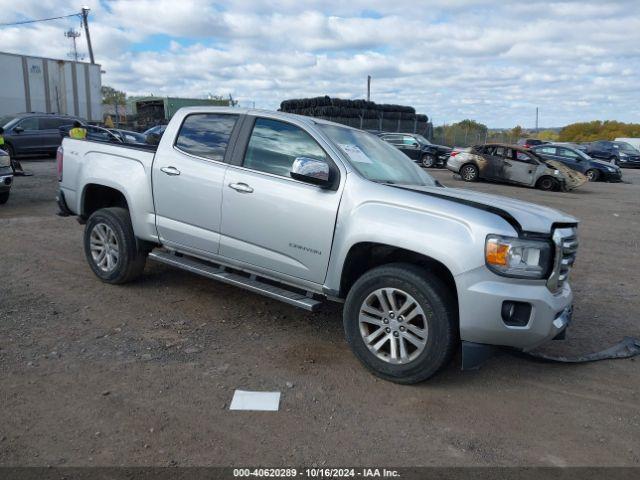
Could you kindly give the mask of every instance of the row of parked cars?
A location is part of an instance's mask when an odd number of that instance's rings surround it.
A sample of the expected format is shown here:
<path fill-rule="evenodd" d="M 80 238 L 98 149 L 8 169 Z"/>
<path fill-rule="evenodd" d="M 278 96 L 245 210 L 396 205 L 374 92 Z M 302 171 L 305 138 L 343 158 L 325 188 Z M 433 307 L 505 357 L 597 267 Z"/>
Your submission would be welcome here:
<path fill-rule="evenodd" d="M 445 146 L 435 145 L 419 134 L 378 132 L 379 137 L 393 145 L 423 167 L 445 167 L 458 174 L 466 181 L 476 181 L 480 179 L 518 184 L 539 188 L 545 190 L 571 190 L 589 181 L 603 181 L 618 182 L 622 180 L 621 166 L 640 166 L 640 152 L 627 142 L 617 141 L 599 141 L 586 144 L 552 143 L 534 139 L 527 139 L 519 145 L 512 145 L 496 143 L 480 145 L 463 149 L 453 149 Z"/>
<path fill-rule="evenodd" d="M 79 121 L 87 131 L 87 138 L 100 141 L 105 141 L 113 143 L 138 144 L 157 143 L 157 132 L 161 127 L 154 127 L 143 133 L 122 129 L 113 128 L 109 129 L 91 125 L 81 118 L 75 116 L 45 113 L 31 112 L 0 117 L 0 125 L 4 130 L 5 149 L 11 158 L 27 155 L 55 155 L 57 149 L 60 145 L 63 137 L 67 135 L 75 121 Z"/>
<path fill-rule="evenodd" d="M 3 130 L 2 136 L 4 140 L 4 144 L 0 150 L 0 204 L 6 203 L 9 198 L 14 175 L 25 174 L 15 165 L 20 165 L 14 160 L 20 157 L 30 155 L 47 155 L 54 156 L 64 137 L 68 136 L 74 122 L 80 122 L 87 131 L 87 139 L 110 143 L 142 146 L 157 145 L 165 126 L 154 127 L 143 133 L 117 128 L 104 128 L 88 124 L 85 120 L 75 116 L 34 112 L 28 112 L 0 117 L 0 126 Z"/>

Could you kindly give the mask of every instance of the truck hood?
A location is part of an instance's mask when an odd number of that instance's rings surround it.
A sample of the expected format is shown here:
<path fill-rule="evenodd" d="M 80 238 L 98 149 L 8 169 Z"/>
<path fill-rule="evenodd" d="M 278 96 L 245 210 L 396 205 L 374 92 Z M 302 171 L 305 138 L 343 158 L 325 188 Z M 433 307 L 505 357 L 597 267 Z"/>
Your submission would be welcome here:
<path fill-rule="evenodd" d="M 463 189 L 420 186 L 407 186 L 400 188 L 411 190 L 461 203 L 484 210 L 492 212 L 504 218 L 518 230 L 530 232 L 549 234 L 555 224 L 578 224 L 577 219 L 565 213 L 548 207 L 503 196 L 476 192 Z M 514 221 L 518 225 L 513 225 Z"/>

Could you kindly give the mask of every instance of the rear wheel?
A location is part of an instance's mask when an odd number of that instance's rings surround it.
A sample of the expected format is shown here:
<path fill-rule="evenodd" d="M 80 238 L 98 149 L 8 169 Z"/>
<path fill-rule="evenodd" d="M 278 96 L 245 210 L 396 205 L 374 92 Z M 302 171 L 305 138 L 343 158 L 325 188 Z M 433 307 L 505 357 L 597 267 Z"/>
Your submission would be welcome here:
<path fill-rule="evenodd" d="M 7 203 L 8 199 L 9 199 L 10 193 L 9 191 L 1 193 L 0 194 L 0 205 L 3 204 Z"/>
<path fill-rule="evenodd" d="M 559 189 L 559 183 L 553 177 L 546 176 L 539 179 L 537 183 L 537 188 L 546 191 L 553 191 Z"/>
<path fill-rule="evenodd" d="M 421 162 L 422 166 L 426 168 L 430 168 L 434 167 L 436 160 L 434 156 L 430 154 L 426 154 L 422 156 Z"/>
<path fill-rule="evenodd" d="M 598 180 L 599 176 L 599 172 L 598 171 L 594 169 L 590 169 L 585 174 L 589 181 L 593 182 Z"/>
<path fill-rule="evenodd" d="M 358 279 L 349 292 L 344 308 L 343 319 L 346 339 L 355 354 L 363 364 L 377 376 L 398 383 L 411 384 L 425 380 L 436 373 L 449 362 L 457 342 L 457 320 L 452 293 L 438 277 L 415 265 L 397 263 L 374 268 Z"/>
<path fill-rule="evenodd" d="M 460 173 L 461 177 L 464 181 L 471 182 L 477 181 L 479 176 L 479 172 L 476 166 L 472 164 L 466 164 L 461 168 Z"/>
<path fill-rule="evenodd" d="M 141 274 L 145 265 L 147 252 L 140 248 L 134 234 L 128 210 L 118 207 L 99 209 L 88 218 L 84 234 L 84 247 L 87 260 L 94 273 L 102 280 L 107 283 L 118 284 L 129 282 Z"/>

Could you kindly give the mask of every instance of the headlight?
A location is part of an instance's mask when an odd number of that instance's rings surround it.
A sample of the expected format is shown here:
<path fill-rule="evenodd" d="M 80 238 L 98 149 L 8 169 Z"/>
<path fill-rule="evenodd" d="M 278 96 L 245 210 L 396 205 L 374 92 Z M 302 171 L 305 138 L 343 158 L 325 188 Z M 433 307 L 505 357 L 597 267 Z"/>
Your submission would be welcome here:
<path fill-rule="evenodd" d="M 616 169 L 612 167 L 606 167 L 608 171 L 612 172 L 616 172 Z"/>
<path fill-rule="evenodd" d="M 623 158 L 627 158 L 628 156 L 628 155 L 624 153 L 620 153 L 620 157 Z"/>
<path fill-rule="evenodd" d="M 526 278 L 541 279 L 546 277 L 551 270 L 552 252 L 551 243 L 543 240 L 529 240 L 511 237 L 506 237 L 495 235 L 488 235 L 486 240 L 485 253 L 486 266 L 495 273 L 500 275 L 518 278 Z"/>

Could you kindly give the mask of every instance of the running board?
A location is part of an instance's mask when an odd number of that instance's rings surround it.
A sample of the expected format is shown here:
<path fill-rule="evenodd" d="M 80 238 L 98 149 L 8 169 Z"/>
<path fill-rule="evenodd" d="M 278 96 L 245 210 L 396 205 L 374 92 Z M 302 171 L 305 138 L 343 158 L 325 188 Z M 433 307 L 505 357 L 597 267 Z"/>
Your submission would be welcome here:
<path fill-rule="evenodd" d="M 243 288 L 248 290 L 289 304 L 310 311 L 316 311 L 320 306 L 322 302 L 303 294 L 265 283 L 259 280 L 253 275 L 247 277 L 227 270 L 223 267 L 219 267 L 191 257 L 185 256 L 180 256 L 163 251 L 153 251 L 147 256 L 156 261 L 232 285 Z"/>

